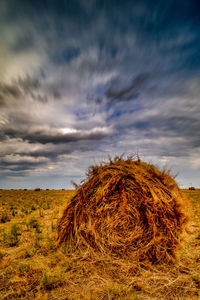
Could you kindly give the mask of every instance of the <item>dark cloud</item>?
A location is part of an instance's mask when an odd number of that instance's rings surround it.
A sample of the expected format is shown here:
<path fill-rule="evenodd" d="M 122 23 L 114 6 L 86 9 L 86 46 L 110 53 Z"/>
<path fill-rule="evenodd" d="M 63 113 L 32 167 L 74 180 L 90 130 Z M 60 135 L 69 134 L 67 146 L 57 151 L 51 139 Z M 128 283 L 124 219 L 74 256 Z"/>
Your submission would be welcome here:
<path fill-rule="evenodd" d="M 2 106 L 3 107 L 6 103 L 4 98 L 2 94 L 0 94 L 0 108 Z"/>
<path fill-rule="evenodd" d="M 17 99 L 21 97 L 21 95 L 22 95 L 20 90 L 18 86 L 14 84 L 6 84 L 0 83 L 0 94 L 1 98 L 10 97 Z"/>
<path fill-rule="evenodd" d="M 10 155 L 6 155 L 5 157 L 1 158 L 0 159 L 0 163 L 1 169 L 5 171 L 5 172 L 9 172 L 11 175 L 13 171 L 16 176 L 17 171 L 18 172 L 20 172 L 20 174 L 24 173 L 24 174 L 28 172 L 29 171 L 34 170 L 34 169 L 46 166 L 48 162 L 48 159 L 44 157 L 39 157 L 35 158 L 29 155 L 17 154 L 12 154 Z"/>
<path fill-rule="evenodd" d="M 170 153 L 174 153 L 174 156 L 188 156 L 192 147 L 193 151 L 196 147 L 197 150 L 200 146 L 200 140 L 198 134 L 200 130 L 200 120 L 196 117 L 185 115 L 173 115 L 173 112 L 172 115 L 164 116 L 165 115 L 151 117 L 147 119 L 141 120 L 143 121 L 133 122 L 131 128 L 137 130 L 139 136 L 143 136 L 144 138 L 148 138 L 153 140 L 158 139 L 158 140 L 163 137 L 167 139 L 173 141 L 169 144 L 165 145 L 165 149 L 167 145 L 167 149 L 165 151 L 165 155 L 167 156 L 172 154 Z M 158 145 L 158 149 L 162 149 L 162 145 Z M 162 150 L 160 155 L 164 155 Z"/>
<path fill-rule="evenodd" d="M 41 83 L 42 79 L 40 74 L 38 77 L 31 77 L 31 76 L 27 74 L 26 76 L 15 79 L 9 84 L 2 82 L 0 82 L 0 106 L 4 106 L 4 105 L 8 104 L 11 99 L 20 100 L 24 100 L 28 99 L 25 97 L 29 96 L 36 101 L 43 103 L 47 103 L 49 98 L 58 99 L 62 98 L 61 97 L 60 93 L 57 88 L 58 87 L 52 86 L 43 86 Z"/>
<path fill-rule="evenodd" d="M 51 60 L 57 65 L 61 65 L 59 64 L 67 63 L 71 62 L 73 59 L 77 58 L 80 53 L 80 49 L 77 47 L 67 47 L 67 48 L 57 52 L 52 55 Z"/>
<path fill-rule="evenodd" d="M 87 131 L 88 130 L 75 130 L 71 132 L 65 133 L 55 129 L 46 130 L 30 130 L 24 131 L 19 129 L 13 128 L 7 128 L 1 133 L 2 139 L 7 137 L 12 138 L 19 138 L 30 143 L 34 143 L 47 144 L 47 143 L 58 144 L 64 143 L 75 142 L 83 140 L 99 140 L 103 139 L 108 136 L 112 133 L 111 129 L 107 128 L 98 128 Z"/>
<path fill-rule="evenodd" d="M 19 77 L 18 79 L 13 82 L 13 85 L 19 88 L 23 91 L 25 95 L 29 95 L 35 100 L 44 103 L 48 102 L 48 97 L 50 97 L 56 99 L 60 99 L 61 95 L 57 87 L 53 84 L 49 85 L 45 85 L 44 78 L 45 78 L 42 70 L 40 70 L 39 74 L 35 74 L 37 75 L 32 77 L 28 74 L 23 77 Z"/>
<path fill-rule="evenodd" d="M 28 93 L 32 93 L 33 90 L 37 90 L 41 87 L 40 82 L 38 78 L 32 77 L 31 76 L 27 74 L 24 78 L 20 77 L 18 79 L 16 82 L 16 85 L 20 86 L 24 91 L 24 92 Z"/>
<path fill-rule="evenodd" d="M 21 171 L 25 171 L 32 170 L 41 166 L 43 166 L 47 164 L 43 162 L 39 163 L 41 162 L 34 162 L 36 163 L 30 162 L 21 162 L 23 161 L 17 163 L 1 162 L 0 161 L 1 168 L 4 169 L 11 171 L 16 171 L 14 172 Z"/>
<path fill-rule="evenodd" d="M 52 96 L 53 94 L 54 99 L 61 99 L 61 94 L 57 88 L 56 87 L 52 87 L 51 90 Z"/>
<path fill-rule="evenodd" d="M 119 100 L 124 101 L 133 100 L 137 98 L 140 95 L 141 91 L 141 90 L 149 76 L 149 75 L 144 73 L 136 76 L 131 82 L 131 83 L 123 87 L 120 87 L 121 85 L 120 79 L 118 79 L 112 82 L 110 87 L 107 89 L 106 94 L 105 92 L 107 98 L 111 101 L 115 101 Z"/>
<path fill-rule="evenodd" d="M 31 33 L 33 32 L 22 32 L 20 36 L 18 36 L 18 37 L 14 42 L 11 49 L 12 49 L 13 52 L 17 53 L 29 51 L 33 48 L 35 43 L 33 34 Z"/>

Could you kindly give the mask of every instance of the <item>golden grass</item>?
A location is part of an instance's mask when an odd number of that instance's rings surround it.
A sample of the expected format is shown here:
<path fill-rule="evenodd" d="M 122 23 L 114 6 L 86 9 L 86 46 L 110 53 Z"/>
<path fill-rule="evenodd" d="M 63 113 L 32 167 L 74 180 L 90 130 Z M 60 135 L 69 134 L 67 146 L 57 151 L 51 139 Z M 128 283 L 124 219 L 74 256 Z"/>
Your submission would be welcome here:
<path fill-rule="evenodd" d="M 0 217 L 5 213 L 8 217 L 4 223 L 0 221 L 0 299 L 85 299 L 98 299 L 102 300 L 119 299 L 129 300 L 134 299 L 199 299 L 200 281 L 200 231 L 199 227 L 200 213 L 200 190 L 190 191 L 186 190 L 182 191 L 187 198 L 186 207 L 191 219 L 188 231 L 183 237 L 182 247 L 179 252 L 178 262 L 161 268 L 159 266 L 147 268 L 143 266 L 136 272 L 127 271 L 126 265 L 118 264 L 116 260 L 115 273 L 113 275 L 112 260 L 102 261 L 100 256 L 96 255 L 96 260 L 91 260 L 87 257 L 82 257 L 77 253 L 70 254 L 71 249 L 64 245 L 57 249 L 56 244 L 57 233 L 56 226 L 66 204 L 74 196 L 75 191 L 60 190 L 38 191 L 10 191 L 0 190 Z M 12 235 L 17 237 L 18 241 L 16 245 L 10 246 L 7 239 L 11 232 L 12 224 L 16 224 L 17 232 L 13 228 Z"/>

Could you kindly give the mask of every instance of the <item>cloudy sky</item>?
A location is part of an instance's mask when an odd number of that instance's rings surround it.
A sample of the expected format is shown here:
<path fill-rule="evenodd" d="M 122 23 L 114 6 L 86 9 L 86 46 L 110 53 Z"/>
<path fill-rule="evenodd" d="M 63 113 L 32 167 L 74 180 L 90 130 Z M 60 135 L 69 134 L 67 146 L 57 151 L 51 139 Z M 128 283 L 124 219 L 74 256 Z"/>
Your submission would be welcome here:
<path fill-rule="evenodd" d="M 156 164 L 160 168 L 171 168 L 173 174 L 177 174 L 177 180 L 181 187 L 200 186 L 200 16 L 200 0 L 153 0 L 65 0 L 54 1 L 50 0 L 0 0 L 0 164 L 0 188 L 70 188 L 72 180 L 78 183 L 85 177 L 85 172 L 89 166 L 106 159 L 110 156 L 139 154 L 142 160 Z"/>

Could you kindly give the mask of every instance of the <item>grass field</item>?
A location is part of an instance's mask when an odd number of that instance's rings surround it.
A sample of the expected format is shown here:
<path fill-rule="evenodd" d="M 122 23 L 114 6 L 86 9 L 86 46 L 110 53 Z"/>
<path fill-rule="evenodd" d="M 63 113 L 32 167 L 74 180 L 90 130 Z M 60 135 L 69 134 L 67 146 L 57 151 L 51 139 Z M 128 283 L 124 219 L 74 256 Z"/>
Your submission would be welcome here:
<path fill-rule="evenodd" d="M 0 299 L 100 299 L 104 300 L 117 299 L 199 299 L 200 295 L 200 190 L 191 191 L 187 190 L 183 191 L 186 196 L 186 209 L 190 217 L 190 222 L 187 232 L 183 237 L 182 247 L 179 251 L 179 261 L 174 265 L 153 268 L 149 269 L 141 267 L 136 274 L 126 273 L 121 266 L 117 272 L 113 273 L 106 269 L 104 262 L 87 262 L 77 256 L 68 255 L 68 247 L 56 248 L 56 225 L 70 197 L 75 193 L 71 190 L 40 190 L 36 191 L 26 190 L 0 190 Z"/>

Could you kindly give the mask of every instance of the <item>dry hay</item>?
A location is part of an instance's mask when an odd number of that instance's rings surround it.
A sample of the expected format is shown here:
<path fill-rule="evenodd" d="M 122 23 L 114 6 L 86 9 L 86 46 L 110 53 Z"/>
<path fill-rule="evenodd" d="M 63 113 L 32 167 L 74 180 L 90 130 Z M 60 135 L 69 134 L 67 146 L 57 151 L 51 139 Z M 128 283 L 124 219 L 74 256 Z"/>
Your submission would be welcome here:
<path fill-rule="evenodd" d="M 174 261 L 176 257 L 176 250 L 180 242 L 180 235 L 183 231 L 187 222 L 187 218 L 183 210 L 183 197 L 181 192 L 174 179 L 170 176 L 169 172 L 162 172 L 152 165 L 131 158 L 123 159 L 117 156 L 113 161 L 89 168 L 87 179 L 78 187 L 74 196 L 64 211 L 62 216 L 58 224 L 58 245 L 64 244 L 74 251 L 78 250 L 101 254 L 115 258 L 130 260 L 134 263 L 153 264 Z"/>

